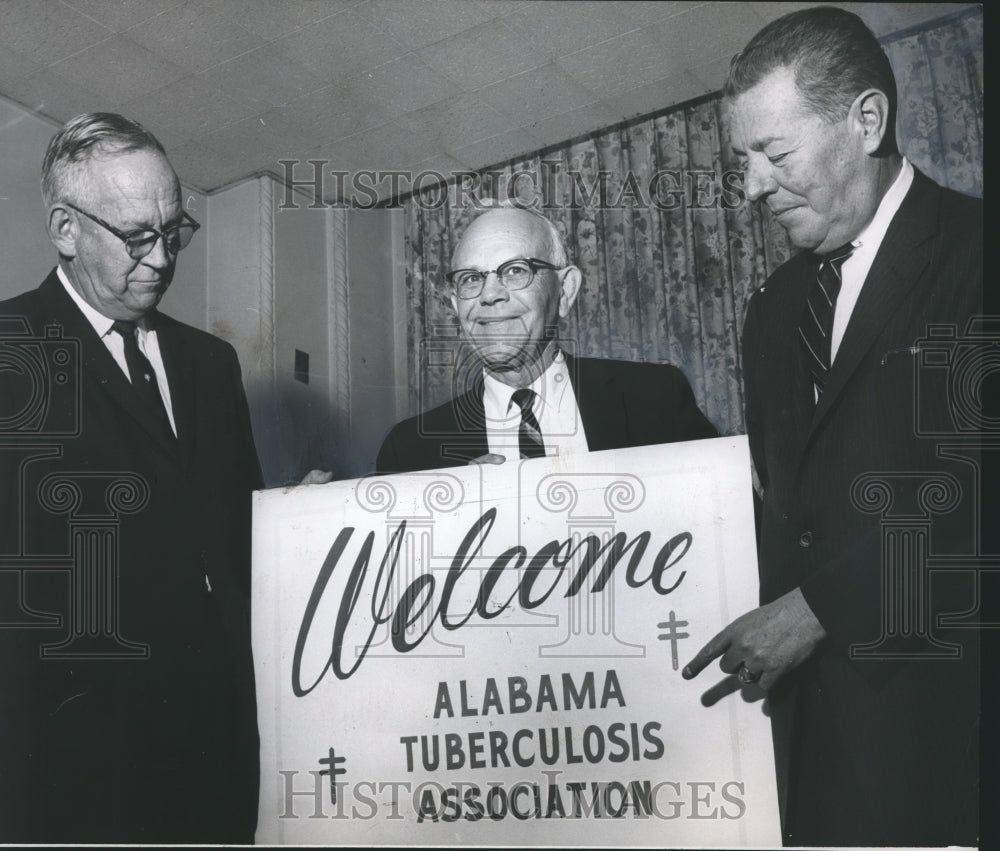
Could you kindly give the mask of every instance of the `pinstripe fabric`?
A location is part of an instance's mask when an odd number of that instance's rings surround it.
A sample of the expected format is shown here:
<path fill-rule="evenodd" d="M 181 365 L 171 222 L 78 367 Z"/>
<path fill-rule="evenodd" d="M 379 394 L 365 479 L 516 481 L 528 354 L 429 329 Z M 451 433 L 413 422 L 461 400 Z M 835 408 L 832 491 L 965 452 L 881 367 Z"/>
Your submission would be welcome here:
<path fill-rule="evenodd" d="M 813 381 L 821 394 L 825 387 L 830 365 L 831 343 L 830 339 L 836 303 L 842 281 L 841 266 L 854 250 L 849 242 L 823 258 L 817 273 L 816 281 L 811 290 L 799 326 L 799 334 Z"/>

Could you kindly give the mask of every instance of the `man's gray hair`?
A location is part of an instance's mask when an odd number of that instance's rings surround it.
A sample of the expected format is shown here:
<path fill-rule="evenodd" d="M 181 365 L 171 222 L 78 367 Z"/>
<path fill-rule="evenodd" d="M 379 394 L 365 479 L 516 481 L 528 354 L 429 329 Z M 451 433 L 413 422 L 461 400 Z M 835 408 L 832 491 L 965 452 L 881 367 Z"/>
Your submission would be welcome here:
<path fill-rule="evenodd" d="M 537 219 L 544 227 L 548 237 L 550 253 L 550 262 L 561 268 L 570 265 L 569 252 L 564 235 L 560 228 L 548 218 L 532 208 L 512 200 L 504 199 L 498 200 L 491 198 L 485 198 L 477 201 L 477 215 L 468 223 L 470 224 L 484 214 L 495 210 L 510 209 L 519 210 L 529 214 Z"/>
<path fill-rule="evenodd" d="M 69 120 L 51 139 L 44 158 L 41 175 L 42 194 L 47 208 L 68 196 L 80 203 L 86 191 L 85 178 L 80 165 L 92 160 L 140 150 L 151 150 L 166 155 L 163 147 L 153 134 L 140 124 L 118 114 L 97 112 L 81 114 Z"/>
<path fill-rule="evenodd" d="M 882 91 L 889 101 L 889 113 L 886 133 L 880 153 L 898 153 L 895 132 L 897 93 L 895 78 L 887 56 L 873 33 L 856 14 L 836 7 L 820 6 L 790 13 L 773 21 L 758 32 L 741 52 L 734 56 L 723 90 L 724 98 L 731 99 L 751 89 L 776 70 L 787 67 L 793 71 L 797 88 L 803 100 L 813 112 L 830 122 L 842 121 L 858 94 L 872 88 Z"/>

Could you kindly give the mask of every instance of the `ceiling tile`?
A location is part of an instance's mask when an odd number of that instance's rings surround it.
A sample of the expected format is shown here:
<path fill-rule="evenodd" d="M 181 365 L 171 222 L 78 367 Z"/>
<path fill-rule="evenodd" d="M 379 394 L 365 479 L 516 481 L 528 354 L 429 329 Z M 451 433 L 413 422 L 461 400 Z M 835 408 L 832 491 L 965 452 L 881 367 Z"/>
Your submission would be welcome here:
<path fill-rule="evenodd" d="M 607 107 L 616 111 L 619 121 L 662 110 L 674 105 L 718 90 L 718 86 L 713 88 L 707 87 L 699 78 L 688 72 L 680 72 L 672 77 L 638 87 L 630 91 L 616 95 L 613 99 L 605 102 Z"/>
<path fill-rule="evenodd" d="M 43 15 L 38 0 L 5 0 L 2 7 L 2 21 L 3 41 L 5 46 L 27 56 L 42 64 L 49 64 L 95 44 L 111 36 L 112 31 L 88 17 L 61 3 L 50 3 Z"/>
<path fill-rule="evenodd" d="M 295 139 L 285 134 L 277 124 L 267 122 L 259 116 L 253 116 L 225 127 L 212 133 L 199 137 L 194 140 L 209 149 L 236 162 L 242 162 L 248 173 L 266 168 L 275 168 L 277 160 L 290 154 L 301 147 Z"/>
<path fill-rule="evenodd" d="M 357 4 L 358 0 L 279 0 L 211 0 L 214 8 L 249 31 L 267 40 L 275 39 Z"/>
<path fill-rule="evenodd" d="M 714 4 L 708 3 L 652 25 L 648 29 L 649 35 L 665 56 L 669 55 L 673 69 L 679 70 L 720 57 L 730 57 L 745 46 L 750 37 L 760 29 L 764 23 L 755 10 L 755 3 L 732 3 L 727 5 L 724 12 Z"/>
<path fill-rule="evenodd" d="M 525 129 L 517 128 L 448 152 L 460 160 L 468 163 L 471 170 L 479 170 L 489 166 L 497 165 L 544 147 L 543 143 Z"/>
<path fill-rule="evenodd" d="M 473 91 L 495 82 L 547 63 L 547 58 L 536 51 L 526 48 L 524 40 L 499 21 L 491 21 L 466 31 L 457 36 L 439 41 L 416 52 L 419 58 L 467 91 Z"/>
<path fill-rule="evenodd" d="M 679 57 L 675 52 L 667 52 L 652 27 L 638 33 L 632 33 L 606 40 L 602 44 L 556 59 L 555 65 L 570 75 L 580 84 L 601 98 L 606 99 L 645 83 L 664 78 L 678 72 L 682 66 Z"/>
<path fill-rule="evenodd" d="M 525 123 L 565 112 L 598 100 L 593 94 L 560 69 L 550 64 L 515 76 L 480 90 L 479 94 L 496 109 L 517 123 Z"/>
<path fill-rule="evenodd" d="M 180 4 L 184 0 L 62 0 L 65 4 L 86 15 L 112 31 L 121 32 L 163 13 Z"/>
<path fill-rule="evenodd" d="M 263 108 L 285 104 L 306 93 L 323 87 L 323 82 L 297 63 L 293 62 L 269 45 L 257 49 L 202 72 L 197 77 L 210 87 L 218 87 L 258 104 Z"/>
<path fill-rule="evenodd" d="M 562 0 L 557 3 L 529 3 L 501 19 L 526 43 L 544 56 L 552 58 L 577 51 L 628 32 L 633 32 L 685 8 L 703 5 L 698 3 L 622 2 L 592 2 L 588 0 Z"/>
<path fill-rule="evenodd" d="M 20 78 L 31 75 L 42 68 L 39 64 L 21 54 L 0 45 L 0 80 L 9 83 Z"/>
<path fill-rule="evenodd" d="M 43 69 L 35 74 L 12 82 L 4 87 L 4 93 L 26 107 L 61 123 L 76 115 L 86 112 L 103 111 L 118 111 L 121 107 L 119 102 L 93 92 L 54 73 L 48 69 Z"/>
<path fill-rule="evenodd" d="M 357 8 L 359 12 L 410 50 L 415 50 L 461 32 L 491 19 L 497 14 L 491 11 L 491 3 L 474 0 L 436 0 L 432 3 L 415 3 L 410 0 L 370 0 Z"/>
<path fill-rule="evenodd" d="M 151 129 L 167 145 L 167 139 L 179 141 L 207 135 L 231 123 L 237 122 L 257 113 L 259 108 L 242 97 L 221 92 L 208 86 L 197 77 L 185 77 L 149 95 L 142 96 L 123 106 L 123 112 Z"/>
<path fill-rule="evenodd" d="M 161 57 L 178 64 L 191 74 L 226 61 L 264 44 L 264 41 L 218 13 L 206 3 L 190 0 L 181 6 L 131 28 L 125 33 L 129 38 Z"/>
<path fill-rule="evenodd" d="M 361 70 L 381 65 L 405 53 L 407 49 L 355 11 L 347 11 L 312 24 L 273 42 L 274 47 L 287 57 L 307 68 L 327 83 L 334 83 Z"/>
<path fill-rule="evenodd" d="M 724 56 L 696 66 L 689 69 L 688 73 L 698 81 L 706 92 L 720 91 L 724 84 L 730 68 L 731 57 Z"/>
<path fill-rule="evenodd" d="M 168 156 L 182 183 L 205 192 L 218 188 L 246 175 L 244 165 L 207 148 L 196 142 L 190 141 L 168 150 Z"/>
<path fill-rule="evenodd" d="M 120 35 L 116 35 L 51 66 L 51 70 L 67 79 L 104 94 L 111 99 L 124 102 L 151 92 L 184 76 L 184 71 L 178 66 L 153 54 L 145 48 Z"/>
<path fill-rule="evenodd" d="M 416 163 L 439 153 L 432 139 L 423 135 L 413 133 L 411 129 L 394 122 L 339 140 L 331 146 L 333 152 L 342 152 L 345 158 L 365 169 L 377 170 L 400 169 L 409 169 Z"/>
<path fill-rule="evenodd" d="M 393 115 L 405 113 L 462 93 L 456 85 L 421 62 L 411 53 L 401 59 L 390 62 L 353 77 L 345 82 L 346 90 L 364 102 L 377 103 Z"/>
<path fill-rule="evenodd" d="M 479 96 L 469 94 L 446 100 L 401 116 L 398 120 L 401 126 L 412 132 L 430 137 L 441 151 L 445 150 L 452 151 L 488 137 L 494 137 L 510 128 L 510 121 L 495 110 Z"/>
<path fill-rule="evenodd" d="M 607 127 L 621 121 L 617 111 L 609 108 L 603 104 L 591 104 L 557 115 L 545 117 L 531 124 L 527 128 L 531 135 L 539 140 L 539 148 L 567 141 L 575 137 Z"/>
<path fill-rule="evenodd" d="M 265 112 L 265 119 L 279 122 L 288 134 L 316 144 L 328 142 L 354 134 L 364 129 L 386 123 L 392 116 L 382 103 L 370 103 L 362 100 L 342 86 L 329 86 L 300 97 L 283 106 L 274 108 Z"/>

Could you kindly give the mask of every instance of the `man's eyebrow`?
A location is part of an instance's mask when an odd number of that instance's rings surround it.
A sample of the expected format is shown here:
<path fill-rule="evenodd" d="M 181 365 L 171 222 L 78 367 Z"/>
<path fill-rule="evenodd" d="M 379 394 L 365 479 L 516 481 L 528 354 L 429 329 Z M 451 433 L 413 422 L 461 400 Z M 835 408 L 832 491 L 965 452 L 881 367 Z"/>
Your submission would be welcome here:
<path fill-rule="evenodd" d="M 129 224 L 120 226 L 121 230 L 126 233 L 133 232 L 155 230 L 165 231 L 180 224 L 185 221 L 185 216 L 183 211 L 178 215 L 163 223 L 158 227 L 152 224 L 146 219 L 133 219 L 129 220 Z"/>
<path fill-rule="evenodd" d="M 752 141 L 747 147 L 753 151 L 762 151 L 768 146 L 775 143 L 779 143 L 784 141 L 784 137 L 776 135 L 772 135 L 757 139 Z M 739 148 L 734 145 L 732 149 L 735 154 L 745 154 L 746 150 Z"/>

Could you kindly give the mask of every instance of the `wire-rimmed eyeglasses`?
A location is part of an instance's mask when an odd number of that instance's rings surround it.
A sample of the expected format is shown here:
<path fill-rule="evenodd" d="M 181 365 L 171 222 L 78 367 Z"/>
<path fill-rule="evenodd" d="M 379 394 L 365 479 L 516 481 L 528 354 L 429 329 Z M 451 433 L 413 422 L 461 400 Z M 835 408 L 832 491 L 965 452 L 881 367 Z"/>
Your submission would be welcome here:
<path fill-rule="evenodd" d="M 154 228 L 145 228 L 124 232 L 102 219 L 84 210 L 69 202 L 65 201 L 66 205 L 97 223 L 124 242 L 128 253 L 134 260 L 142 259 L 152 251 L 158 239 L 163 237 L 166 252 L 173 257 L 189 244 L 195 232 L 201 225 L 184 211 L 184 220 L 161 231 Z"/>
<path fill-rule="evenodd" d="M 557 270 L 562 267 L 534 258 L 516 258 L 505 262 L 493 270 L 459 269 L 446 273 L 445 278 L 455 289 L 457 296 L 462 299 L 475 298 L 481 293 L 490 274 L 496 274 L 500 283 L 509 291 L 522 289 L 529 286 L 537 272 L 544 269 Z"/>

